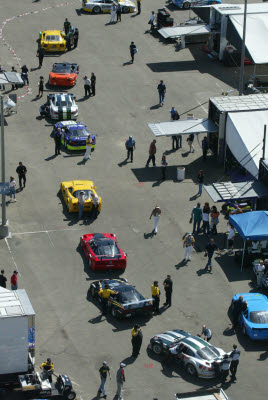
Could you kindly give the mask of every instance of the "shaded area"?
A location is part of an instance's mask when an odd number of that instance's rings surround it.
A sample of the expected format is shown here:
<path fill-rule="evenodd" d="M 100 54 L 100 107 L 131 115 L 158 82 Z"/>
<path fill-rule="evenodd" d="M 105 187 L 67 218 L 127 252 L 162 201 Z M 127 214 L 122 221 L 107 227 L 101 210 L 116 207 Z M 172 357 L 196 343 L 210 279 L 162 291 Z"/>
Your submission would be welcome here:
<path fill-rule="evenodd" d="M 147 65 L 152 71 L 153 72 L 170 72 L 189 71 L 198 70 L 198 65 L 196 61 L 192 61 L 177 61 L 154 63 L 148 63 Z"/>
<path fill-rule="evenodd" d="M 240 264 L 236 263 L 234 258 L 235 257 L 226 253 L 220 256 L 215 255 L 215 260 L 222 269 L 226 276 L 229 281 L 230 282 L 250 280 L 251 273 L 251 269 L 244 268 L 241 272 L 240 268 Z"/>

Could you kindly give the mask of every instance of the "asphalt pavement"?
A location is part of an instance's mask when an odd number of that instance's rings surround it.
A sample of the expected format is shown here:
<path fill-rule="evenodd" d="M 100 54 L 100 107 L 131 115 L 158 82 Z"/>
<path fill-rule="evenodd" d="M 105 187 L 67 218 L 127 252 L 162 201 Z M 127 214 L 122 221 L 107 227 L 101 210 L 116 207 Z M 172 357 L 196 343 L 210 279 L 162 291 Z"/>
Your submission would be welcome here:
<path fill-rule="evenodd" d="M 237 383 L 228 383 L 224 388 L 232 400 L 262 399 L 266 394 L 268 344 L 251 342 L 233 333 L 227 311 L 234 293 L 253 290 L 250 271 L 241 272 L 231 257 L 222 252 L 215 258 L 212 275 L 205 272 L 204 250 L 208 238 L 198 235 L 196 250 L 187 266 L 182 263 L 183 256 L 182 237 L 192 228 L 189 222 L 191 211 L 198 201 L 210 201 L 206 192 L 196 199 L 198 170 L 203 168 L 206 182 L 213 183 L 225 174 L 212 156 L 203 164 L 201 154 L 201 137 L 194 142 L 196 152 L 189 154 L 185 137 L 182 148 L 174 153 L 171 149 L 171 138 L 157 138 L 156 168 L 145 168 L 149 146 L 153 136 L 147 126 L 147 122 L 166 121 L 170 119 L 169 109 L 174 105 L 181 114 L 193 113 L 195 117 L 203 118 L 207 117 L 208 99 L 234 87 L 238 77 L 238 71 L 234 68 L 225 69 L 219 62 L 210 60 L 198 45 L 179 51 L 175 43 L 167 43 L 147 32 L 150 12 L 165 5 L 162 0 L 143 0 L 141 15 L 122 15 L 122 22 L 109 25 L 110 15 L 89 15 L 80 12 L 80 1 L 62 3 L 50 0 L 14 2 L 1 0 L 0 13 L 5 43 L 0 37 L 0 61 L 7 71 L 18 62 L 32 70 L 29 74 L 29 89 L 23 88 L 16 91 L 20 97 L 17 114 L 7 118 L 8 125 L 5 130 L 6 144 L 6 176 L 14 175 L 18 162 L 22 161 L 28 170 L 26 188 L 17 194 L 17 202 L 8 204 L 7 208 L 11 237 L 0 242 L 1 265 L 9 276 L 15 268 L 19 271 L 18 286 L 26 289 L 36 312 L 36 353 L 37 365 L 49 356 L 53 360 L 56 373 L 65 373 L 70 376 L 80 400 L 96 399 L 99 382 L 99 368 L 105 359 L 111 367 L 112 381 L 107 382 L 108 398 L 113 398 L 116 392 L 115 374 L 120 362 L 124 360 L 126 364 L 126 380 L 123 393 L 125 399 L 172 399 L 175 393 L 219 386 L 216 380 L 208 381 L 188 377 L 182 369 L 162 367 L 161 360 L 146 351 L 150 338 L 156 333 L 172 329 L 183 329 L 197 335 L 204 323 L 212 330 L 213 336 L 211 343 L 229 352 L 235 342 L 242 351 Z M 105 319 L 87 295 L 90 282 L 99 278 L 115 276 L 113 273 L 94 273 L 89 270 L 79 248 L 80 235 L 93 232 L 111 232 L 117 235 L 120 247 L 129 254 L 127 268 L 123 275 L 145 295 L 150 297 L 150 286 L 154 280 L 159 280 L 162 291 L 160 306 L 164 303 L 163 279 L 170 273 L 174 283 L 173 305 L 158 316 L 148 319 L 116 321 L 109 316 Z M 54 157 L 54 143 L 51 137 L 53 122 L 39 118 L 39 108 L 45 101 L 50 88 L 45 88 L 43 99 L 37 99 L 39 76 L 44 76 L 46 83 L 53 61 L 77 62 L 81 67 L 77 85 L 68 92 L 75 93 L 79 107 L 79 118 L 97 138 L 97 146 L 90 160 L 81 164 L 83 155 L 64 152 L 60 156 Z M 67 213 L 59 192 L 61 181 L 83 179 L 93 180 L 103 201 L 101 213 L 95 221 L 87 216 L 81 220 Z M 80 32 L 78 48 L 59 57 L 45 56 L 42 69 L 37 69 L 38 63 L 36 56 L 38 34 L 41 30 L 62 28 L 66 16 Z M 142 325 L 143 343 L 141 354 L 134 362 L 131 358 L 131 341 L 130 330 L 136 321 Z M 96 96 L 85 100 L 82 76 L 96 73 Z M 152 236 L 153 222 L 148 219 L 156 203 L 162 210 L 158 236 Z M 125 140 L 132 134 L 137 143 L 133 163 L 126 162 Z M 158 107 L 157 86 L 161 78 L 168 87 L 164 107 Z M 227 223 L 221 215 L 216 243 L 223 249 Z M 167 3 L 175 22 L 179 23 L 189 18 L 189 11 L 176 10 Z M 168 159 L 167 181 L 161 182 L 160 160 L 164 152 Z M 130 64 L 129 44 L 133 40 L 138 48 L 134 64 Z M 176 169 L 179 165 L 186 168 L 186 179 L 180 183 L 176 179 Z"/>

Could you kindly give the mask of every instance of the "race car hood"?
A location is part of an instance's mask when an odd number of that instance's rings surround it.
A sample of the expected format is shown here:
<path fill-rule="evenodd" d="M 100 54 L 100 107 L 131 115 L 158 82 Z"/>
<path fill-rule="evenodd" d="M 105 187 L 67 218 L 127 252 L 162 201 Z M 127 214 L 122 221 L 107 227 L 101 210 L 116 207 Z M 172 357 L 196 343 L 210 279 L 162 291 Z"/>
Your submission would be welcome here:
<path fill-rule="evenodd" d="M 171 330 L 173 331 L 168 331 L 164 333 L 155 335 L 154 338 L 155 339 L 157 338 L 169 347 L 173 345 L 176 341 L 177 343 L 179 342 L 183 339 L 189 336 L 190 335 L 186 332 L 181 330 Z"/>
<path fill-rule="evenodd" d="M 142 307 L 147 303 L 151 302 L 154 300 L 151 298 L 149 299 L 141 300 L 138 302 L 123 303 L 123 307 L 126 309 L 133 309 L 137 308 Z"/>

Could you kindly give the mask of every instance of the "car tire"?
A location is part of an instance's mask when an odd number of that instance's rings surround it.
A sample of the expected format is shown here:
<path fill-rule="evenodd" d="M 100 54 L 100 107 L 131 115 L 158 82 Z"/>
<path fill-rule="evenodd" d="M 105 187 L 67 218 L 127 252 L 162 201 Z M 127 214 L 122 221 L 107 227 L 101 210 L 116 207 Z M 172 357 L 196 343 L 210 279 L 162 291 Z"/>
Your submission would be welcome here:
<path fill-rule="evenodd" d="M 92 286 L 91 285 L 89 292 L 90 290 L 90 294 L 92 298 L 95 298 L 95 288 Z"/>
<path fill-rule="evenodd" d="M 122 9 L 123 13 L 129 13 L 130 11 L 130 7 L 126 6 L 125 5 Z"/>
<path fill-rule="evenodd" d="M 191 3 L 187 1 L 187 3 L 186 1 L 183 5 L 183 9 L 189 9 L 191 5 Z"/>
<path fill-rule="evenodd" d="M 118 318 L 118 314 L 115 308 L 116 307 L 112 307 L 111 309 L 111 313 L 114 318 Z"/>
<path fill-rule="evenodd" d="M 92 262 L 91 264 L 91 258 L 92 257 L 88 256 L 88 265 L 90 269 L 91 267 Z"/>
<path fill-rule="evenodd" d="M 186 366 L 186 370 L 189 375 L 195 377 L 193 376 L 197 376 L 197 371 L 193 364 L 188 363 Z"/>
<path fill-rule="evenodd" d="M 68 391 L 68 392 L 64 394 L 64 399 L 69 400 L 75 400 L 76 396 L 76 392 L 72 390 Z"/>
<path fill-rule="evenodd" d="M 101 13 L 101 8 L 99 6 L 95 6 L 92 11 L 93 13 L 97 14 Z"/>
<path fill-rule="evenodd" d="M 212 1 L 211 4 L 213 5 L 218 4 L 217 1 Z"/>
<path fill-rule="evenodd" d="M 242 327 L 242 332 L 244 336 L 248 336 L 247 335 L 246 329 L 244 324 Z"/>
<path fill-rule="evenodd" d="M 152 351 L 156 354 L 158 355 L 162 353 L 162 346 L 158 343 L 154 343 L 152 346 Z"/>
<path fill-rule="evenodd" d="M 67 201 L 67 212 L 70 213 L 69 201 L 68 203 Z"/>

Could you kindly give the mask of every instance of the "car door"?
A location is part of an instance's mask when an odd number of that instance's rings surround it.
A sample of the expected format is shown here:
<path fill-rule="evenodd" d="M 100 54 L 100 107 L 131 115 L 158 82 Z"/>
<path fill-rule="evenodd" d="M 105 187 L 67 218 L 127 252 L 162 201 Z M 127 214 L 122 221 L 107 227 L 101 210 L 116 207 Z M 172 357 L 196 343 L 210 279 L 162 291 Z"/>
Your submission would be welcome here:
<path fill-rule="evenodd" d="M 241 317 L 242 321 L 242 325 L 244 326 L 246 331 L 248 332 L 248 309 L 246 309 L 246 310 L 242 312 Z"/>

